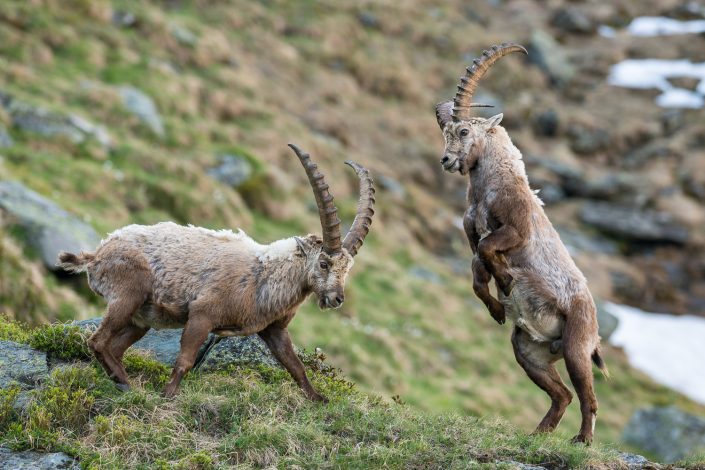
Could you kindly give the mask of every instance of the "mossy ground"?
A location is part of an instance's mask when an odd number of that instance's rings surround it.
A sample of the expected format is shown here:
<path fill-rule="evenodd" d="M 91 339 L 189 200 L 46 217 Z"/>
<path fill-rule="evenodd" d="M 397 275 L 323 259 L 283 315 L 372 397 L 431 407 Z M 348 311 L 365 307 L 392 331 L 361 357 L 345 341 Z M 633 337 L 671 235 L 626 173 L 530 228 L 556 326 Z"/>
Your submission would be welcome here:
<path fill-rule="evenodd" d="M 266 367 L 233 367 L 226 371 L 188 374 L 176 399 L 163 399 L 159 393 L 170 373 L 166 367 L 146 357 L 128 352 L 125 362 L 133 383 L 133 391 L 119 392 L 96 363 L 70 362 L 55 368 L 22 411 L 13 411 L 12 404 L 17 398 L 17 389 L 10 388 L 0 393 L 0 444 L 15 449 L 61 450 L 77 456 L 85 468 L 223 468 L 235 465 L 246 467 L 311 468 L 439 468 L 496 467 L 496 462 L 517 461 L 571 466 L 608 466 L 616 462 L 616 453 L 608 448 L 573 446 L 560 437 L 526 435 L 500 420 L 475 418 L 453 413 L 437 415 L 420 412 L 416 408 L 360 391 L 350 382 L 330 371 L 308 370 L 314 386 L 331 400 L 326 405 L 308 402 L 285 371 Z M 32 338 L 46 335 L 47 327 L 32 331 L 3 320 L 3 336 L 32 343 Z M 64 344 L 80 344 L 79 336 L 68 336 Z M 83 357 L 80 348 L 74 347 L 76 357 Z"/>

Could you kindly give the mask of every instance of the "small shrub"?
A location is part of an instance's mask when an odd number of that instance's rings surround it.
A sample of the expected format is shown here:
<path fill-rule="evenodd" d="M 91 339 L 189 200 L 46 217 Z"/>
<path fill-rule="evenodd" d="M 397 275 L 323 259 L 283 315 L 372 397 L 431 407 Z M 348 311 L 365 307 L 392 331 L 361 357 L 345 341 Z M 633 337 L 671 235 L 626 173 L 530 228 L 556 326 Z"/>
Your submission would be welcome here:
<path fill-rule="evenodd" d="M 150 384 L 153 388 L 162 388 L 168 382 L 170 374 L 169 368 L 163 364 L 153 359 L 134 351 L 130 351 L 124 356 L 123 360 L 126 370 L 130 376 L 139 375 Z"/>
<path fill-rule="evenodd" d="M 51 354 L 58 358 L 66 360 L 87 360 L 91 358 L 91 354 L 87 344 L 87 340 L 90 335 L 88 331 L 82 329 L 77 326 L 62 324 L 55 324 L 38 327 L 30 333 L 28 342 L 33 347 Z"/>
<path fill-rule="evenodd" d="M 24 325 L 11 319 L 6 314 L 0 314 L 0 340 L 16 341 L 14 342 L 24 343 L 28 341 L 29 335 L 28 328 Z"/>
<path fill-rule="evenodd" d="M 4 432 L 14 419 L 16 414 L 13 407 L 18 397 L 20 390 L 19 386 L 12 386 L 5 389 L 0 389 L 0 432 Z"/>

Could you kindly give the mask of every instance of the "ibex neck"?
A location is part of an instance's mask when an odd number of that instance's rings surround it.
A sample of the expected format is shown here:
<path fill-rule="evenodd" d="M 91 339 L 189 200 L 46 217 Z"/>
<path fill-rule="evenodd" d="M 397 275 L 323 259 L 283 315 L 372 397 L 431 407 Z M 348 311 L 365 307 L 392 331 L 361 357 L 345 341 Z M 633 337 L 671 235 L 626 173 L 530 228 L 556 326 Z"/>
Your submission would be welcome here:
<path fill-rule="evenodd" d="M 513 144 L 505 132 L 488 140 L 484 153 L 478 160 L 477 166 L 470 174 L 471 192 L 475 200 L 484 199 L 487 194 L 498 191 L 509 186 L 521 191 L 530 191 L 527 175 L 521 153 Z"/>
<path fill-rule="evenodd" d="M 307 270 L 305 258 L 297 255 L 297 246 L 294 237 L 277 241 L 263 247 L 262 251 L 258 253 L 257 258 L 259 265 L 256 288 L 256 302 L 261 313 L 276 313 L 290 310 L 300 304 L 309 294 Z"/>

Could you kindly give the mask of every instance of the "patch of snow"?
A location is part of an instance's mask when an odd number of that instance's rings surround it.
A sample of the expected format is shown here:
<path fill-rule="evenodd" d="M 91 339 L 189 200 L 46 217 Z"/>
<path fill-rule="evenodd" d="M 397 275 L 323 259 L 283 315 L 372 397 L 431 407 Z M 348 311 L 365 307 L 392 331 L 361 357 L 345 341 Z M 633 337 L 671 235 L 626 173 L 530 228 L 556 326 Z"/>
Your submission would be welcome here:
<path fill-rule="evenodd" d="M 599 25 L 597 29 L 598 34 L 603 37 L 608 38 L 614 38 L 616 35 L 616 30 L 613 28 L 609 26 L 605 25 Z"/>
<path fill-rule="evenodd" d="M 659 89 L 663 93 L 656 98 L 656 104 L 662 107 L 683 108 L 702 108 L 705 102 L 705 63 L 694 63 L 686 59 L 674 60 L 644 59 L 627 59 L 612 66 L 607 80 L 610 85 L 636 89 Z M 667 80 L 670 78 L 694 78 L 700 81 L 695 91 L 675 87 Z"/>
<path fill-rule="evenodd" d="M 686 89 L 678 88 L 673 88 L 665 91 L 656 98 L 656 104 L 662 107 L 673 108 L 690 108 L 697 109 L 702 107 L 705 103 L 705 98 L 700 94 Z"/>
<path fill-rule="evenodd" d="M 675 316 L 666 314 L 648 313 L 636 308 L 605 302 L 605 308 L 619 319 L 619 325 L 608 341 L 612 344 L 623 348 L 631 364 L 636 368 L 644 372 L 657 382 L 676 390 L 694 400 L 705 404 L 705 343 L 705 319 L 691 315 Z"/>
<path fill-rule="evenodd" d="M 674 35 L 687 34 L 696 34 L 705 32 L 705 20 L 695 20 L 683 21 L 665 17 L 637 17 L 630 23 L 627 29 L 628 33 L 633 36 L 646 37 Z"/>

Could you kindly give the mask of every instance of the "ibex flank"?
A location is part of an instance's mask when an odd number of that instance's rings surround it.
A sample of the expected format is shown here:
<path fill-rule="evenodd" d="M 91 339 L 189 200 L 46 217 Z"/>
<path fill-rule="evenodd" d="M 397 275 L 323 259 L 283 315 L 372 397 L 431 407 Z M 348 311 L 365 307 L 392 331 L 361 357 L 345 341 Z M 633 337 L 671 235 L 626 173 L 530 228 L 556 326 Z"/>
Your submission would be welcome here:
<path fill-rule="evenodd" d="M 572 399 L 572 394 L 562 381 L 553 363 L 563 358 L 579 399 L 582 416 L 581 428 L 573 441 L 588 443 L 592 442 L 598 405 L 593 388 L 592 359 L 603 372 L 608 373 L 601 357 L 595 306 L 585 278 L 575 264 L 543 210 L 543 204 L 529 185 L 521 153 L 513 144 L 505 129 L 501 125 L 502 113 L 486 119 L 471 116 L 472 107 L 486 106 L 472 102 L 472 97 L 481 79 L 491 66 L 502 57 L 513 52 L 527 52 L 521 45 L 506 43 L 488 50 L 468 68 L 461 80 L 455 98 L 437 105 L 436 118 L 445 138 L 445 149 L 440 162 L 446 171 L 469 175 L 468 200 L 469 206 L 464 217 L 464 228 L 473 252 L 473 288 L 498 323 L 503 324 L 507 315 L 514 323 L 512 342 L 516 359 L 531 379 L 551 397 L 552 405 L 535 431 L 539 432 L 554 431 Z M 497 286 L 498 300 L 491 296 L 488 284 L 493 276 Z"/>
<path fill-rule="evenodd" d="M 164 390 L 166 397 L 175 395 L 182 377 L 193 367 L 199 349 L 211 332 L 223 335 L 243 335 L 258 334 L 311 401 L 326 401 L 324 397 L 314 390 L 307 377 L 303 365 L 295 353 L 287 329 L 300 304 L 313 292 L 317 295 L 320 308 L 338 308 L 344 303 L 344 286 L 355 257 L 369 231 L 373 216 L 374 186 L 367 170 L 353 162 L 347 162 L 356 172 L 360 180 L 360 193 L 357 214 L 348 233 L 342 240 L 337 210 L 324 178 L 308 155 L 294 145 L 290 145 L 303 165 L 316 198 L 323 236 L 311 235 L 283 239 L 263 246 L 242 232 L 214 231 L 192 226 L 186 227 L 167 222 L 151 226 L 130 225 L 112 233 L 100 245 L 95 253 L 60 253 L 59 265 L 68 271 L 87 272 L 90 288 L 107 300 L 108 308 L 101 325 L 88 341 L 90 349 L 111 378 L 123 389 L 129 388 L 128 377 L 121 359 L 127 348 L 145 335 L 150 328 L 183 328 L 180 351 L 171 377 Z"/>

